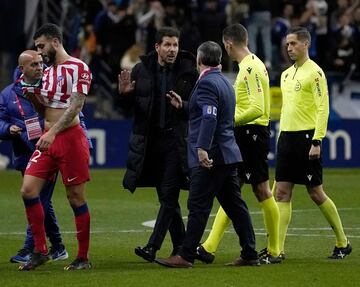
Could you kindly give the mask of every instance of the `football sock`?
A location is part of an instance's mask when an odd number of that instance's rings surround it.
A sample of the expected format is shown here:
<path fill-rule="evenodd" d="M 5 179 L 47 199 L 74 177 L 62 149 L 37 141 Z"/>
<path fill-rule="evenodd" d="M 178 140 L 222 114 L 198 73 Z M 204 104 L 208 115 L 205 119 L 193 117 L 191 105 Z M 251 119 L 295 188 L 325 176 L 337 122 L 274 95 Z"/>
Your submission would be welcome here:
<path fill-rule="evenodd" d="M 285 252 L 284 247 L 287 231 L 289 225 L 291 220 L 292 210 L 292 206 L 291 202 L 277 202 L 277 204 L 279 208 L 280 217 L 279 224 L 279 248 L 280 252 Z"/>
<path fill-rule="evenodd" d="M 28 221 L 33 237 L 35 245 L 35 251 L 39 252 L 43 254 L 47 254 L 48 252 L 46 244 L 46 240 L 44 224 L 44 211 L 40 201 L 40 197 L 37 197 L 33 199 L 23 199 L 26 211 L 26 214 Z"/>
<path fill-rule="evenodd" d="M 346 247 L 348 242 L 342 226 L 341 220 L 336 207 L 332 200 L 328 197 L 319 207 L 321 211 L 332 228 L 333 229 L 336 236 L 336 247 Z"/>
<path fill-rule="evenodd" d="M 204 243 L 202 245 L 206 251 L 211 253 L 215 253 L 222 238 L 227 227 L 230 225 L 231 221 L 229 217 L 226 214 L 222 207 L 220 206 L 216 216 L 210 233 L 208 237 Z"/>
<path fill-rule="evenodd" d="M 78 251 L 77 258 L 88 259 L 88 255 L 90 236 L 90 216 L 87 204 L 86 203 L 78 207 L 73 207 L 72 206 L 75 217 L 75 221 L 77 234 L 78 246 Z"/>
<path fill-rule="evenodd" d="M 264 222 L 267 232 L 268 238 L 267 249 L 270 254 L 277 257 L 280 253 L 279 246 L 279 223 L 280 217 L 279 208 L 273 196 L 259 203 L 262 209 Z"/>

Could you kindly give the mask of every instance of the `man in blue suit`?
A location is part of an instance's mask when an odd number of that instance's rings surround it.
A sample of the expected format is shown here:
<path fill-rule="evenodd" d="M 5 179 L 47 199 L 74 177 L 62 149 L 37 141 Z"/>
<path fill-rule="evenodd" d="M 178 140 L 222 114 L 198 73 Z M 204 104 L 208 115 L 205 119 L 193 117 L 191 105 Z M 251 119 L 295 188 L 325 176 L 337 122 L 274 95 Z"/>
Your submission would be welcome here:
<path fill-rule="evenodd" d="M 197 63 L 200 75 L 192 93 L 189 103 L 182 102 L 180 97 L 172 91 L 169 95 L 172 99 L 172 104 L 178 108 L 183 108 L 189 112 L 188 146 L 188 164 L 191 171 L 190 190 L 188 201 L 189 214 L 185 238 L 182 247 L 178 253 L 165 259 L 157 259 L 156 262 L 167 267 L 184 268 L 192 267 L 196 256 L 196 250 L 205 229 L 208 218 L 212 208 L 214 198 L 216 197 L 225 211 L 232 220 L 235 230 L 239 237 L 242 250 L 239 258 L 227 265 L 234 266 L 255 266 L 259 265 L 258 255 L 255 249 L 255 237 L 248 209 L 240 194 L 240 188 L 237 173 L 237 164 L 242 160 L 239 148 L 236 143 L 233 130 L 234 126 L 235 98 L 234 90 L 229 82 L 221 73 L 220 66 L 222 54 L 221 48 L 217 43 L 209 41 L 200 45 L 197 51 Z"/>

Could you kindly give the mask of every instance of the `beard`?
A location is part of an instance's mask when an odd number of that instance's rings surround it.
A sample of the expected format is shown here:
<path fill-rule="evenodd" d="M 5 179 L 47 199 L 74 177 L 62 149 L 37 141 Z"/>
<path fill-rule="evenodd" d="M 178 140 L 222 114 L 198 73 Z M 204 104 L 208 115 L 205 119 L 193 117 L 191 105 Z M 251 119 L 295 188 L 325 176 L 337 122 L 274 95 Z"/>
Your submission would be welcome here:
<path fill-rule="evenodd" d="M 48 51 L 47 55 L 43 55 L 43 60 L 46 65 L 53 65 L 55 63 L 56 55 L 56 50 L 52 48 Z"/>

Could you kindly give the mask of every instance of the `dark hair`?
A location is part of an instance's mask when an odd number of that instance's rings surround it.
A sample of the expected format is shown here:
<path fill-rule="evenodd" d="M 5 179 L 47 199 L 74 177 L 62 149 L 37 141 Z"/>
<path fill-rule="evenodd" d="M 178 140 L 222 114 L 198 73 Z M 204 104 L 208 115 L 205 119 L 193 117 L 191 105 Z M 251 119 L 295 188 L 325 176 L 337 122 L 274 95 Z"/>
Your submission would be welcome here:
<path fill-rule="evenodd" d="M 217 66 L 221 63 L 222 55 L 222 50 L 219 44 L 216 43 L 212 41 L 208 41 L 203 43 L 198 47 L 197 52 L 198 58 L 201 64 L 211 67 L 215 67 Z"/>
<path fill-rule="evenodd" d="M 308 41 L 310 46 L 311 40 L 311 36 L 309 32 L 306 28 L 298 26 L 298 27 L 291 28 L 288 32 L 287 35 L 291 34 L 295 34 L 300 41 L 305 42 L 303 41 Z"/>
<path fill-rule="evenodd" d="M 34 41 L 42 36 L 44 36 L 47 38 L 57 38 L 61 44 L 63 41 L 63 36 L 60 27 L 56 25 L 51 23 L 47 23 L 47 24 L 42 25 L 35 33 L 33 37 Z"/>
<path fill-rule="evenodd" d="M 178 30 L 174 28 L 165 26 L 165 27 L 160 28 L 157 32 L 155 38 L 155 40 L 157 44 L 161 44 L 163 40 L 163 37 L 175 37 L 179 39 L 180 34 Z"/>
<path fill-rule="evenodd" d="M 248 37 L 248 34 L 246 29 L 243 25 L 239 24 L 233 24 L 231 25 L 226 27 L 223 31 L 223 39 L 226 40 L 231 40 L 236 45 L 246 45 Z"/>

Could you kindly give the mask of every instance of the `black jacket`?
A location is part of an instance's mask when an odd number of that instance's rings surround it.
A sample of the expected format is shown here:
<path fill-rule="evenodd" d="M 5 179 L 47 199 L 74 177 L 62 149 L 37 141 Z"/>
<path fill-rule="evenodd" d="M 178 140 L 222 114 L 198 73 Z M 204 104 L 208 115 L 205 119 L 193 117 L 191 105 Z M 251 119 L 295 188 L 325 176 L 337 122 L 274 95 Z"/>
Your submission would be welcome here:
<path fill-rule="evenodd" d="M 129 141 L 129 149 L 127 161 L 127 169 L 123 181 L 124 188 L 134 192 L 137 187 L 151 187 L 155 186 L 155 182 L 148 181 L 149 179 L 142 176 L 142 171 L 148 143 L 151 135 L 150 126 L 156 90 L 156 73 L 158 57 L 157 53 L 154 51 L 146 55 L 141 57 L 141 62 L 134 67 L 131 74 L 131 79 L 136 82 L 134 91 L 124 95 L 120 95 L 119 104 L 124 108 L 132 108 L 134 112 L 134 120 L 132 132 Z M 182 97 L 183 101 L 188 101 L 189 97 L 198 77 L 198 73 L 196 69 L 196 59 L 191 53 L 184 51 L 179 51 L 176 61 L 173 68 L 175 81 L 173 90 Z M 187 116 L 181 111 L 176 111 L 174 117 L 174 127 L 177 143 L 177 148 L 181 158 L 182 169 L 185 179 L 187 172 L 186 144 Z"/>

